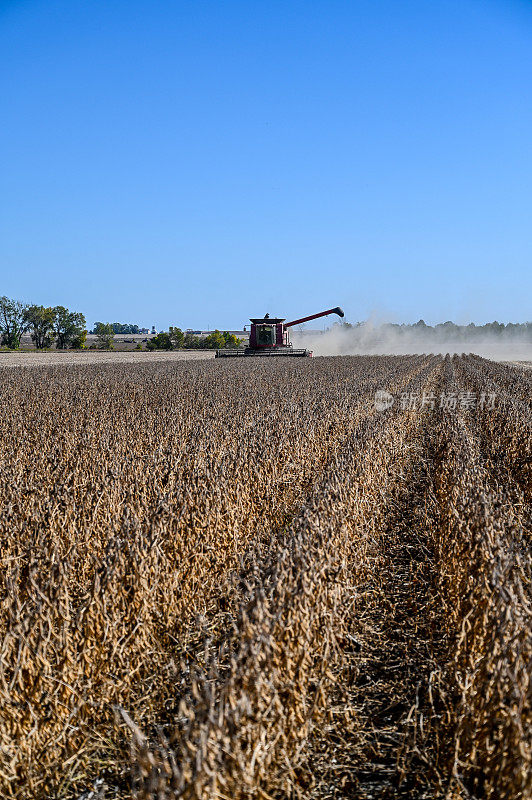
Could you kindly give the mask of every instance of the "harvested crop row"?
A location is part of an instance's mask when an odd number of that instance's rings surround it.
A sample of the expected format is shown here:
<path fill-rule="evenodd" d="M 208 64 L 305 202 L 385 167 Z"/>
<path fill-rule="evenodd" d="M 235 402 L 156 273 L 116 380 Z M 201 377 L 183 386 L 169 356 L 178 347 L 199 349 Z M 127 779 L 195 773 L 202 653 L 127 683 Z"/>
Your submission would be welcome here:
<path fill-rule="evenodd" d="M 444 657 L 446 641 L 442 634 L 441 605 L 437 590 L 437 568 L 427 530 L 435 503 L 432 474 L 436 441 L 433 425 L 434 412 L 429 403 L 418 411 L 403 413 L 402 423 L 406 436 L 402 444 L 401 477 L 383 508 L 364 560 L 354 568 L 350 589 L 350 614 L 347 618 L 342 665 L 333 699 L 334 724 L 316 731 L 307 761 L 313 764 L 317 778 L 311 796 L 316 798 L 349 797 L 414 797 L 418 788 L 423 792 L 430 791 L 431 783 L 425 779 L 425 763 L 421 766 L 412 729 L 412 708 L 416 703 L 418 688 L 427 682 Z M 438 397 L 444 385 L 443 362 L 417 393 Z"/>
<path fill-rule="evenodd" d="M 374 415 L 365 418 L 338 454 L 300 513 L 263 565 L 258 564 L 249 599 L 242 605 L 231 637 L 213 652 L 209 671 L 195 677 L 190 700 L 181 704 L 181 722 L 155 748 L 130 721 L 137 745 L 137 796 L 164 799 L 176 796 L 191 798 L 306 795 L 312 775 L 301 769 L 302 753 L 315 726 L 329 718 L 330 698 L 343 655 L 342 642 L 349 641 L 348 622 L 353 610 L 353 584 L 366 563 L 382 518 L 407 474 L 406 466 L 415 455 L 408 445 L 411 426 L 402 414 L 392 414 L 385 423 Z M 436 358 L 407 385 L 411 389 L 425 388 L 439 366 Z M 230 656 L 226 671 L 219 669 L 229 652 Z"/>
<path fill-rule="evenodd" d="M 456 796 L 526 797 L 530 795 L 532 704 L 529 680 L 531 666 L 530 633 L 532 626 L 530 598 L 530 496 L 522 493 L 513 479 L 519 448 L 507 448 L 504 469 L 490 457 L 500 446 L 495 435 L 512 398 L 499 386 L 501 407 L 492 419 L 487 409 L 441 411 L 438 406 L 419 415 L 420 427 L 412 429 L 411 448 L 416 447 L 415 467 L 396 506 L 383 520 L 385 534 L 375 538 L 366 580 L 357 586 L 361 602 L 352 605 L 355 613 L 350 632 L 357 644 L 342 692 L 336 694 L 338 724 L 320 732 L 310 758 L 320 778 L 312 794 L 316 797 L 371 797 Z M 489 380 L 475 383 L 466 360 L 447 358 L 435 394 L 460 394 L 489 388 Z M 513 422 L 518 443 L 518 416 L 507 416 Z M 482 361 L 481 367 L 489 376 L 489 365 Z M 525 452 L 527 420 L 523 420 Z M 486 440 L 491 446 L 483 453 L 481 447 Z M 472 450 L 464 450 L 464 437 Z"/>
<path fill-rule="evenodd" d="M 435 489 L 438 505 L 429 528 L 439 575 L 439 590 L 449 649 L 446 663 L 433 672 L 416 713 L 418 744 L 440 793 L 450 797 L 526 798 L 532 794 L 532 697 L 530 687 L 530 673 L 532 662 L 532 608 L 530 590 L 532 559 L 525 540 L 530 540 L 529 512 L 523 511 L 520 490 L 509 483 L 510 493 L 498 482 L 501 475 L 491 459 L 492 448 L 498 449 L 497 424 L 491 428 L 489 415 L 481 410 L 480 419 L 470 410 L 436 419 L 437 438 L 441 445 L 435 477 Z M 487 387 L 490 368 L 483 363 L 484 381 L 478 381 L 478 365 L 454 359 L 448 366 L 447 384 L 450 390 Z M 506 483 L 512 474 L 515 452 L 509 449 L 506 460 L 508 471 L 501 474 Z M 512 401 L 499 383 L 501 407 L 510 408 Z M 481 445 L 489 440 L 487 453 Z"/>

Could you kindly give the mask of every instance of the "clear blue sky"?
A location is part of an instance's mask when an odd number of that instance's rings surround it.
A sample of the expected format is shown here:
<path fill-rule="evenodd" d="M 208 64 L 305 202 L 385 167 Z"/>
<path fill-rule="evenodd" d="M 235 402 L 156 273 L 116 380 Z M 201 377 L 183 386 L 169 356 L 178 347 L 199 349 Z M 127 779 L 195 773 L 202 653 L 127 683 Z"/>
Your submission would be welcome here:
<path fill-rule="evenodd" d="M 190 327 L 239 327 L 251 316 L 267 312 L 291 318 L 341 303 L 351 321 L 377 314 L 398 321 L 524 321 L 532 318 L 532 3 L 515 0 L 349 0 L 172 2 L 165 0 L 0 0 L 1 124 L 0 293 L 45 305 L 62 304 L 85 313 L 90 326 L 96 320 Z"/>

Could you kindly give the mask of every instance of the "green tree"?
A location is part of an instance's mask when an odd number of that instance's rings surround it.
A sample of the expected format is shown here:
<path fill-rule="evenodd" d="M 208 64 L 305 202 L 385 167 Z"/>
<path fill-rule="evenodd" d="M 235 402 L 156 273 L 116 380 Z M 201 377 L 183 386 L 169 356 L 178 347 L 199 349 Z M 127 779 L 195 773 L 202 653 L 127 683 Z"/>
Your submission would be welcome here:
<path fill-rule="evenodd" d="M 28 323 L 26 317 L 26 306 L 22 303 L 3 296 L 0 299 L 0 326 L 1 344 L 11 349 L 18 349 L 20 345 L 20 341 L 22 334 L 28 329 Z"/>
<path fill-rule="evenodd" d="M 175 350 L 183 347 L 185 342 L 185 337 L 181 329 L 177 327 L 170 326 L 169 331 L 169 336 L 171 340 L 172 346 Z"/>
<path fill-rule="evenodd" d="M 202 340 L 202 346 L 209 349 L 221 349 L 225 347 L 225 339 L 223 334 L 218 330 L 216 330 L 210 334 Z"/>
<path fill-rule="evenodd" d="M 79 340 L 86 328 L 86 321 L 84 315 L 78 312 L 73 312 L 62 306 L 58 306 L 54 308 L 55 317 L 54 330 L 56 338 L 56 347 L 59 349 L 65 349 L 71 346 L 72 341 Z"/>
<path fill-rule="evenodd" d="M 132 324 L 126 324 L 120 323 L 114 322 L 116 323 L 111 323 L 115 334 L 139 334 L 139 326 Z"/>
<path fill-rule="evenodd" d="M 70 344 L 70 349 L 87 349 L 86 340 L 87 334 L 87 330 L 82 330 L 71 339 Z"/>
<path fill-rule="evenodd" d="M 190 333 L 186 333 L 184 337 L 184 348 L 189 349 L 196 349 L 201 346 L 202 339 L 196 335 Z"/>
<path fill-rule="evenodd" d="M 106 350 L 113 349 L 114 330 L 110 323 L 105 323 L 99 322 L 95 324 L 94 333 L 96 334 L 99 347 Z"/>
<path fill-rule="evenodd" d="M 232 348 L 232 349 L 240 347 L 240 341 L 235 335 L 225 331 L 222 333 L 224 340 L 224 347 L 228 348 Z"/>
<path fill-rule="evenodd" d="M 33 305 L 26 307 L 25 317 L 28 328 L 31 332 L 31 337 L 37 349 L 42 349 L 50 347 L 53 342 L 53 335 L 55 319 L 55 308 Z"/>
<path fill-rule="evenodd" d="M 160 332 L 155 336 L 148 340 L 147 345 L 148 350 L 172 350 L 172 340 L 168 332 Z"/>

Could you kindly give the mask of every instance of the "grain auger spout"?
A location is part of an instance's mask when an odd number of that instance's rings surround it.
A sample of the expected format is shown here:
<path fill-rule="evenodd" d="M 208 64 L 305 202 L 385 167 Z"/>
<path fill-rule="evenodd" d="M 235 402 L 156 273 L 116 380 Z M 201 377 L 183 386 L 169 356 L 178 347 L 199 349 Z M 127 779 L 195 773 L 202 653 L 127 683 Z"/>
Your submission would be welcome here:
<path fill-rule="evenodd" d="M 342 318 L 345 316 L 343 311 L 338 305 L 337 307 L 321 312 L 308 316 L 286 323 L 284 323 L 284 327 L 287 328 L 300 324 L 304 323 L 311 320 L 326 316 L 332 314 L 336 314 Z"/>
<path fill-rule="evenodd" d="M 262 318 L 250 318 L 251 327 L 248 347 L 231 350 L 216 350 L 216 358 L 225 357 L 267 357 L 271 356 L 308 357 L 313 355 L 312 351 L 305 349 L 297 349 L 293 347 L 290 341 L 288 329 L 296 325 L 332 314 L 337 314 L 340 318 L 344 317 L 344 311 L 338 306 L 327 310 L 288 322 L 283 318 L 272 318 L 267 314 Z"/>

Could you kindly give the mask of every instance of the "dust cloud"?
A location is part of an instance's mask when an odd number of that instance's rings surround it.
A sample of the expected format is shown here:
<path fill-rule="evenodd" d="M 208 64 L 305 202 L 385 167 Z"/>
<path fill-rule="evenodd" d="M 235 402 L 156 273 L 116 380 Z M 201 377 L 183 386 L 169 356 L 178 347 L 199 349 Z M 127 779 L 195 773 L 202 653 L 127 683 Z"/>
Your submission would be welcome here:
<path fill-rule="evenodd" d="M 496 331 L 486 331 L 492 326 L 457 326 L 450 323 L 434 326 L 378 324 L 366 322 L 353 325 L 337 324 L 322 333 L 314 332 L 294 331 L 291 336 L 294 347 L 302 347 L 312 350 L 315 356 L 346 355 L 389 355 L 431 353 L 474 353 L 493 360 L 521 360 L 532 361 L 532 331 L 528 325 L 502 326 Z"/>

